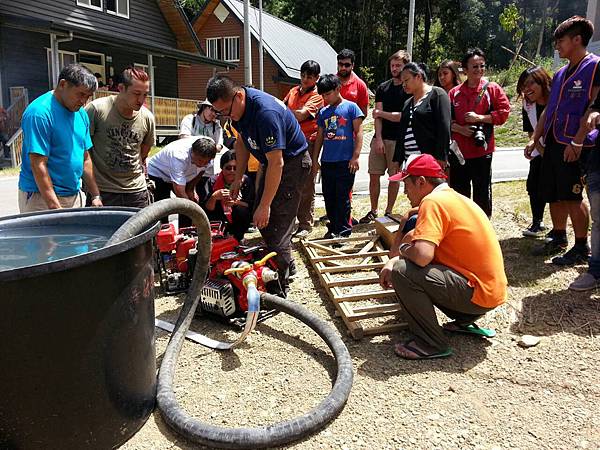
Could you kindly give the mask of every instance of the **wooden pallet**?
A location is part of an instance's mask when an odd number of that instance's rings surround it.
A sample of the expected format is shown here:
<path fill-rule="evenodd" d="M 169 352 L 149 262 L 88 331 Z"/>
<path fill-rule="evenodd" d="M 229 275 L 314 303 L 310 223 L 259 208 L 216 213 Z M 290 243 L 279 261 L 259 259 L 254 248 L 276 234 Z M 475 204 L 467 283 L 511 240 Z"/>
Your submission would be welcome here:
<path fill-rule="evenodd" d="M 388 251 L 383 246 L 379 236 L 374 236 L 313 240 L 302 240 L 302 245 L 320 279 L 321 284 L 334 304 L 339 315 L 343 319 L 353 339 L 360 339 L 367 335 L 381 334 L 406 327 L 406 323 L 398 322 L 397 318 L 402 309 L 392 289 L 385 290 L 379 286 L 379 278 L 377 274 L 364 274 L 364 270 L 378 273 L 388 260 Z M 378 318 L 389 318 L 393 323 L 370 325 L 364 321 Z"/>

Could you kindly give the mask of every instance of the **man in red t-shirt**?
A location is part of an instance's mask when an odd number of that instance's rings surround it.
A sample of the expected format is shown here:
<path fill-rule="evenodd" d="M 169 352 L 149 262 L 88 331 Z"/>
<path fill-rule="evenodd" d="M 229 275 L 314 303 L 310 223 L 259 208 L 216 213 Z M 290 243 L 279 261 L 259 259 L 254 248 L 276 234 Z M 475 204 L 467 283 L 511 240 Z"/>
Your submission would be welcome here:
<path fill-rule="evenodd" d="M 344 49 L 337 55 L 338 69 L 337 75 L 342 83 L 340 94 L 345 99 L 353 102 L 357 104 L 365 116 L 367 117 L 369 99 L 368 94 L 368 90 L 365 82 L 361 79 L 353 72 L 355 60 L 355 54 L 352 50 Z"/>
<path fill-rule="evenodd" d="M 308 143 L 308 151 L 314 162 L 314 143 L 318 128 L 316 121 L 317 114 L 324 105 L 322 96 L 317 93 L 316 84 L 320 74 L 320 66 L 316 61 L 308 60 L 301 65 L 301 84 L 292 88 L 284 98 L 284 102 L 294 114 Z M 305 184 L 298 209 L 297 218 L 299 225 L 295 235 L 299 238 L 306 238 L 312 229 L 314 218 L 315 177 L 317 169 L 314 163 L 313 169 Z"/>

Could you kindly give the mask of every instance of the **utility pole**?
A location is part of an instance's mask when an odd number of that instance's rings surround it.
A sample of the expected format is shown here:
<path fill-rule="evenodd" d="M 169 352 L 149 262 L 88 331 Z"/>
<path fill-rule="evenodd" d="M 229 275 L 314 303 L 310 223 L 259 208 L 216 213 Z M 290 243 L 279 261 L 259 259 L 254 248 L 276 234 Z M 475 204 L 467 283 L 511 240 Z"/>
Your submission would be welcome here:
<path fill-rule="evenodd" d="M 251 37 L 249 17 L 250 0 L 244 0 L 244 65 L 244 72 L 245 76 L 244 79 L 245 85 L 252 85 L 252 72 L 251 49 Z"/>
<path fill-rule="evenodd" d="M 407 50 L 412 60 L 413 56 L 413 49 L 414 27 L 415 5 L 415 0 L 410 0 L 409 9 L 409 15 L 407 45 Z"/>
<path fill-rule="evenodd" d="M 264 90 L 264 65 L 263 44 L 263 7 L 262 0 L 259 0 L 259 80 L 260 90 Z"/>

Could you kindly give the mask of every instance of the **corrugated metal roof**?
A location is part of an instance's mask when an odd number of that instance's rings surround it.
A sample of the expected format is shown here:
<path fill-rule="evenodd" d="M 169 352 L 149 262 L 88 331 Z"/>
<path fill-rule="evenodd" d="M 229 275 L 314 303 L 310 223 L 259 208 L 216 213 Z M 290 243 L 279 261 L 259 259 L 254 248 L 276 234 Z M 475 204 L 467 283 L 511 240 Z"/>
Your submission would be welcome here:
<path fill-rule="evenodd" d="M 322 74 L 331 73 L 337 73 L 337 52 L 322 38 L 263 11 L 263 45 L 265 49 L 290 78 L 300 79 L 300 68 L 303 62 L 310 60 L 317 61 L 320 65 Z M 251 6 L 249 14 L 251 33 L 258 41 L 259 37 L 259 9 Z M 239 19 L 243 24 L 243 2 L 236 0 L 221 0 Z"/>

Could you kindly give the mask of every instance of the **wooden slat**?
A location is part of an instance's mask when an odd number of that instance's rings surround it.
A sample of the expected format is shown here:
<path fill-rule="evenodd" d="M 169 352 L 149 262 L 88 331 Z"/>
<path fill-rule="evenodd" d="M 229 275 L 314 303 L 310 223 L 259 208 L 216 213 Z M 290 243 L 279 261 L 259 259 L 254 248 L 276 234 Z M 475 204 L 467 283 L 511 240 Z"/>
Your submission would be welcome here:
<path fill-rule="evenodd" d="M 365 270 L 371 270 L 383 268 L 383 266 L 386 264 L 382 262 L 378 262 L 374 263 L 370 263 L 359 265 L 358 264 L 354 265 L 346 265 L 338 267 L 325 267 L 321 270 L 325 273 L 336 273 L 351 272 Z"/>
<path fill-rule="evenodd" d="M 370 300 L 374 299 L 395 297 L 395 292 L 392 288 L 392 290 L 385 290 L 364 292 L 358 293 L 348 294 L 344 294 L 340 297 L 335 297 L 334 300 L 338 302 L 350 302 L 355 301 Z"/>
<path fill-rule="evenodd" d="M 379 257 L 388 255 L 389 251 L 373 251 L 375 252 L 370 252 L 362 254 L 355 254 L 357 253 L 351 254 L 338 255 L 324 256 L 320 256 L 314 259 L 315 262 L 331 261 L 335 261 L 343 259 L 354 259 L 359 258 L 363 256 L 375 257 Z"/>
<path fill-rule="evenodd" d="M 329 244 L 334 243 L 334 244 L 341 243 L 360 241 L 364 241 L 367 237 L 362 237 L 355 236 L 351 237 L 344 238 L 326 239 L 322 239 L 310 241 L 303 241 L 307 243 Z"/>
<path fill-rule="evenodd" d="M 366 285 L 370 284 L 379 283 L 379 277 L 375 276 L 370 277 L 365 277 L 349 279 L 340 279 L 331 281 L 328 285 L 330 287 L 338 286 L 340 287 L 344 287 L 362 285 Z"/>
<path fill-rule="evenodd" d="M 354 310 L 351 315 L 348 316 L 348 320 L 352 322 L 362 320 L 383 317 L 402 312 L 402 309 L 400 305 L 396 305 L 396 307 L 394 310 L 390 309 L 389 310 L 379 311 L 375 310 L 370 312 L 368 311 L 357 313 Z"/>

